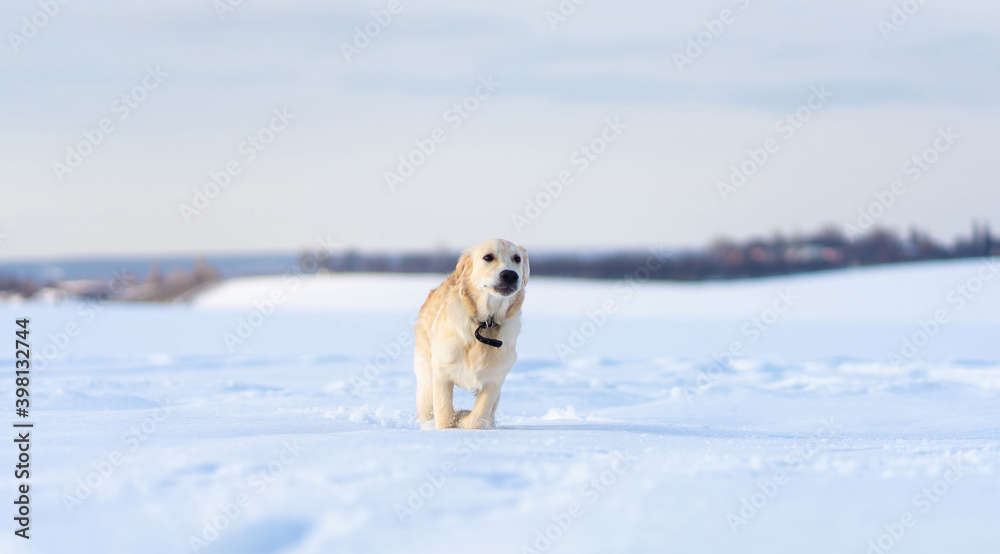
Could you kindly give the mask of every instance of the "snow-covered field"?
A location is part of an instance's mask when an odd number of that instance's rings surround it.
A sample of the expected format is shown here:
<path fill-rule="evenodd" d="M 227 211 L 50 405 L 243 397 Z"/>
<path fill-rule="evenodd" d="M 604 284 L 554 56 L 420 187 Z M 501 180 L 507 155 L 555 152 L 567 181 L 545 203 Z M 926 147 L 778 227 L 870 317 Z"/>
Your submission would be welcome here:
<path fill-rule="evenodd" d="M 892 553 L 996 552 L 1000 534 L 1000 265 L 976 260 L 853 270 L 747 282 L 672 284 L 643 282 L 643 271 L 618 283 L 534 278 L 528 285 L 518 362 L 503 389 L 498 429 L 486 431 L 420 431 L 414 418 L 411 321 L 437 276 L 293 276 L 235 280 L 205 292 L 189 305 L 0 304 L 0 319 L 13 336 L 15 317 L 30 317 L 34 352 L 31 541 L 13 536 L 13 442 L 1 449 L 2 552 L 223 553 L 476 552 Z M 13 418 L 13 377 L 0 379 L 0 391 Z M 458 403 L 469 407 L 473 397 L 460 393 Z"/>

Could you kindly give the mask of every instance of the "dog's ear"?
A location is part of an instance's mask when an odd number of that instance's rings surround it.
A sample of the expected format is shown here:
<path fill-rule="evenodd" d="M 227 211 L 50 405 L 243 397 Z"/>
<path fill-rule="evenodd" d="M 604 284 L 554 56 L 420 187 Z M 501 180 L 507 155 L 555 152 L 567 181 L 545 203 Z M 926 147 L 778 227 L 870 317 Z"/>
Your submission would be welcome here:
<path fill-rule="evenodd" d="M 463 252 L 457 263 L 456 268 L 452 276 L 458 289 L 459 295 L 466 310 L 471 314 L 475 314 L 477 310 L 475 301 L 472 296 L 472 292 L 469 286 L 473 265 L 472 258 L 468 252 Z"/>
<path fill-rule="evenodd" d="M 526 285 L 529 279 L 530 272 L 528 250 L 524 247 L 517 244 L 517 248 L 519 249 L 522 256 L 523 267 L 522 286 Z"/>
<path fill-rule="evenodd" d="M 467 252 L 463 252 L 456 265 L 453 275 L 459 283 L 466 281 L 471 273 L 472 269 L 472 262 L 471 257 Z"/>

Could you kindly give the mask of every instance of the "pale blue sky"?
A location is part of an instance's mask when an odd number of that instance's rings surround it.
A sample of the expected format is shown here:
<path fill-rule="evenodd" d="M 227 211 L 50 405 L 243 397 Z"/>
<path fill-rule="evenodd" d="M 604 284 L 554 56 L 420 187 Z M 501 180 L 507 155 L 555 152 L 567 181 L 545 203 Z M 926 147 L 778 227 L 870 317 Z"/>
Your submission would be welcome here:
<path fill-rule="evenodd" d="M 330 236 L 345 245 L 381 249 L 457 248 L 496 235 L 537 247 L 701 244 L 719 235 L 807 231 L 825 223 L 852 224 L 877 191 L 902 178 L 909 187 L 878 220 L 900 230 L 915 224 L 949 240 L 976 219 L 1000 225 L 1000 191 L 995 174 L 1000 118 L 998 106 L 1000 5 L 968 0 L 926 3 L 886 40 L 878 27 L 902 2 L 860 0 L 829 2 L 720 0 L 710 2 L 588 1 L 553 29 L 545 15 L 560 2 L 408 2 L 349 64 L 341 48 L 389 2 L 245 1 L 220 21 L 210 0 L 69 2 L 32 37 L 20 42 L 25 18 L 39 17 L 39 2 L 18 0 L 0 6 L 0 260 L 42 256 L 291 250 Z M 781 147 L 743 187 L 723 201 L 716 184 L 774 136 Z M 394 193 L 387 185 L 385 174 L 439 127 L 446 138 Z M 178 209 L 233 159 L 240 164 L 230 186 L 188 222 Z M 116 127 L 77 168 L 57 179 L 53 167 L 105 117 Z M 789 138 L 782 138 L 775 124 L 810 98 L 810 88 L 821 84 L 834 95 Z M 735 19 L 681 72 L 673 58 L 725 8 Z M 902 165 L 950 126 L 960 138 L 913 182 Z M 527 226 L 511 220 L 562 171 L 569 171 L 574 182 Z M 447 111 L 490 75 L 500 87 L 455 129 Z M 251 162 L 240 144 L 269 123 L 279 107 L 295 116 Z M 583 172 L 573 151 L 600 136 L 609 117 L 627 126 Z M 150 66 L 167 75 L 124 119 L 116 98 L 141 83 Z"/>

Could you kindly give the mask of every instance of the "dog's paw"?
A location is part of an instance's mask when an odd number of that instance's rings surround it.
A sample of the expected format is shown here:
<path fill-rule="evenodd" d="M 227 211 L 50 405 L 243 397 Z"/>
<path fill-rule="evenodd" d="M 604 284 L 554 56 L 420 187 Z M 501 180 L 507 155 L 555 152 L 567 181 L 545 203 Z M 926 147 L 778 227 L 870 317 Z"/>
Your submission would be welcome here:
<path fill-rule="evenodd" d="M 466 416 L 459 420 L 457 427 L 468 430 L 479 429 L 485 429 L 491 427 L 491 422 L 484 419 L 476 419 Z"/>
<path fill-rule="evenodd" d="M 435 429 L 448 429 L 455 428 L 457 424 L 458 420 L 459 413 L 455 413 L 450 417 L 445 417 L 435 416 Z"/>
<path fill-rule="evenodd" d="M 462 429 L 471 429 L 476 428 L 472 424 L 471 418 L 469 417 L 471 412 L 470 410 L 461 410 L 456 412 L 456 423 L 455 427 Z"/>
<path fill-rule="evenodd" d="M 420 427 L 421 430 L 432 430 L 436 428 L 436 426 L 435 421 L 432 419 L 427 421 L 421 422 Z"/>

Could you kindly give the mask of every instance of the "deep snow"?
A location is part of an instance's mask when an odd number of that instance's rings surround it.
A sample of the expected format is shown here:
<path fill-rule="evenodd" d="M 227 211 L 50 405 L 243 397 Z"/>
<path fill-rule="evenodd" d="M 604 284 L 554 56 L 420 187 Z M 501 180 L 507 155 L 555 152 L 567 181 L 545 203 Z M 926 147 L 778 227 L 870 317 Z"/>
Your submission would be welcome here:
<path fill-rule="evenodd" d="M 748 282 L 669 284 L 635 281 L 607 282 L 535 279 L 529 283 L 518 362 L 503 389 L 498 429 L 487 431 L 419 431 L 414 416 L 410 321 L 437 276 L 340 275 L 232 280 L 202 294 L 192 305 L 0 304 L 0 322 L 30 316 L 34 354 L 31 541 L 13 537 L 12 470 L 0 482 L 9 525 L 0 538 L 1 552 L 191 552 L 192 538 L 204 541 L 198 552 L 838 552 L 910 552 L 994 552 L 999 541 L 1000 351 L 1000 278 L 987 260 L 851 270 Z M 13 377 L 0 380 L 0 391 L 13 412 Z M 0 463 L 11 469 L 17 454 L 8 441 Z M 471 405 L 471 395 L 457 394 L 459 405 Z M 272 310 L 263 299 L 284 299 Z"/>

